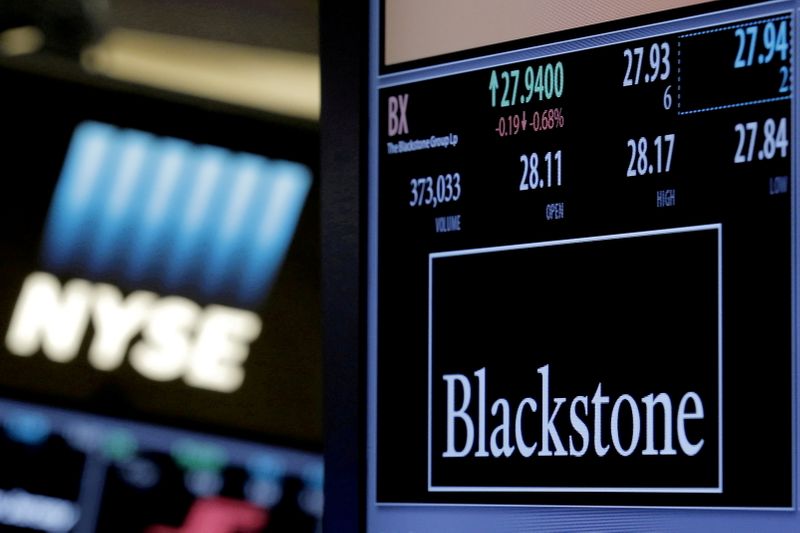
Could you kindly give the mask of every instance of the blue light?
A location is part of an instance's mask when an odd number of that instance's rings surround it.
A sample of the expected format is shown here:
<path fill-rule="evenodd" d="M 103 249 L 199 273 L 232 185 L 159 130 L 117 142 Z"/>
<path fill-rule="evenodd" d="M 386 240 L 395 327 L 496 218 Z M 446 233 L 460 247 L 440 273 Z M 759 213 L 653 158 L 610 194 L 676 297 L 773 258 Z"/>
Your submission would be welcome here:
<path fill-rule="evenodd" d="M 43 266 L 52 272 L 68 276 L 78 275 L 120 285 L 128 289 L 149 288 L 164 293 L 183 295 L 198 301 L 226 303 L 242 307 L 256 307 L 266 296 L 276 276 L 293 237 L 312 180 L 309 169 L 300 164 L 261 157 L 115 127 L 95 122 L 85 122 L 76 129 L 50 209 L 42 249 Z"/>
<path fill-rule="evenodd" d="M 37 413 L 27 412 L 17 412 L 8 416 L 4 424 L 7 435 L 12 439 L 21 443 L 33 446 L 41 444 L 45 442 L 51 433 L 51 427 L 50 423 L 46 417 Z"/>

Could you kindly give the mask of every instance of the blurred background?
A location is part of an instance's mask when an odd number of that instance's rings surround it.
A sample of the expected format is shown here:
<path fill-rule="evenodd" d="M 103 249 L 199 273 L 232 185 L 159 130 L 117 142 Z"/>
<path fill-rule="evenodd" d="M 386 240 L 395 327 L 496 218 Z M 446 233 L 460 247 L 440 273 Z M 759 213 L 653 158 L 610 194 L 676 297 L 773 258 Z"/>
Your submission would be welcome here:
<path fill-rule="evenodd" d="M 305 0 L 0 0 L 0 171 L 4 176 L 0 213 L 0 532 L 317 533 L 323 509 L 321 326 L 320 322 L 318 1 Z"/>
<path fill-rule="evenodd" d="M 0 20 L 5 31 L 0 37 L 0 47 L 5 55 L 26 55 L 42 51 L 83 60 L 83 65 L 103 74 L 135 82 L 316 121 L 319 113 L 318 4 L 316 0 L 146 0 L 4 0 L 0 6 Z"/>

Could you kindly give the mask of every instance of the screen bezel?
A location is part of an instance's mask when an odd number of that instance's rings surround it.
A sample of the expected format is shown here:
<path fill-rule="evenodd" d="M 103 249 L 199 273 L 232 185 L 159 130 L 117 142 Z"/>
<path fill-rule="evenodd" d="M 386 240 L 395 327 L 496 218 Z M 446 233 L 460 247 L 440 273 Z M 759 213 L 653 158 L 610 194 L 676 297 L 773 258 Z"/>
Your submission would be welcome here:
<path fill-rule="evenodd" d="M 370 0 L 359 0 L 355 2 L 336 3 L 322 2 L 320 6 L 322 89 L 321 138 L 321 181 L 323 285 L 323 348 L 325 368 L 325 510 L 322 524 L 326 531 L 363 531 L 366 527 L 366 403 L 365 361 L 366 357 L 366 271 L 367 251 L 365 234 L 367 217 L 365 197 L 367 173 L 366 152 L 368 137 L 368 89 Z"/>

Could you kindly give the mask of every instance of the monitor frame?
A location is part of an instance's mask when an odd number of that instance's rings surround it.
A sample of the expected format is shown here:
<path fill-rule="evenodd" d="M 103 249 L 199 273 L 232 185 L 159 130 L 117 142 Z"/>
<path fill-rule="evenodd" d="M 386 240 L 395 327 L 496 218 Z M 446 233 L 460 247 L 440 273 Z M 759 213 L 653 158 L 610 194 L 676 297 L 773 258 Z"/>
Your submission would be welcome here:
<path fill-rule="evenodd" d="M 367 423 L 368 261 L 369 202 L 370 138 L 375 134 L 369 112 L 372 71 L 381 61 L 372 56 L 371 25 L 380 14 L 373 11 L 375 2 L 359 1 L 342 6 L 321 5 L 322 80 L 323 84 L 322 117 L 322 200 L 324 281 L 323 306 L 325 321 L 324 352 L 326 368 L 326 421 L 325 425 L 326 479 L 326 503 L 325 526 L 332 531 L 367 531 L 367 475 L 375 475 L 367 469 L 368 442 L 366 432 Z M 390 66 L 385 71 L 395 73 L 395 66 Z M 791 118 L 797 119 L 796 104 Z M 734 2 L 734 7 L 745 2 Z"/>

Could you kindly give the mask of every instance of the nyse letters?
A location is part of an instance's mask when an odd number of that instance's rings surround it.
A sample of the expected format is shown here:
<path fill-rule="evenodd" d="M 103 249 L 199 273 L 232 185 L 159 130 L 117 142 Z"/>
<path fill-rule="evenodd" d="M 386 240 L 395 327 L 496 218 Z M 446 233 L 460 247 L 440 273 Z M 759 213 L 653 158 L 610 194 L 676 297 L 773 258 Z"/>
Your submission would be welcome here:
<path fill-rule="evenodd" d="M 28 276 L 23 286 L 5 339 L 8 350 L 17 356 L 32 356 L 40 351 L 53 362 L 66 363 L 76 359 L 91 324 L 94 333 L 89 345 L 87 357 L 92 366 L 102 371 L 113 371 L 122 365 L 127 354 L 132 368 L 147 378 L 160 382 L 182 378 L 191 386 L 222 392 L 233 392 L 240 387 L 244 379 L 243 364 L 248 355 L 250 345 L 261 332 L 261 321 L 257 315 L 249 311 L 214 305 L 203 308 L 191 300 L 176 296 L 161 297 L 149 291 L 136 291 L 126 296 L 115 286 L 100 283 L 94 284 L 84 280 L 71 280 L 63 284 L 54 276 L 39 271 Z"/>

